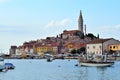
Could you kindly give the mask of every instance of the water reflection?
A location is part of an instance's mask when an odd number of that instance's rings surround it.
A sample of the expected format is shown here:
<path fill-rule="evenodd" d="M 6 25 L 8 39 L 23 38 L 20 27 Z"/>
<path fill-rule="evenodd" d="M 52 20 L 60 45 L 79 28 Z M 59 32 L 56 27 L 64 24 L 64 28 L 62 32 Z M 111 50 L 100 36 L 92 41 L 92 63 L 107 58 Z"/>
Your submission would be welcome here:
<path fill-rule="evenodd" d="M 106 79 L 105 76 L 105 72 L 107 69 L 107 67 L 96 67 L 97 70 L 99 75 L 98 76 L 98 80 L 105 80 Z"/>
<path fill-rule="evenodd" d="M 81 67 L 80 71 L 80 75 L 79 80 L 88 80 L 88 67 Z"/>
<path fill-rule="evenodd" d="M 79 79 L 77 80 L 111 80 L 111 78 L 110 78 L 108 73 L 107 72 L 107 68 L 111 68 L 109 67 L 80 67 L 79 74 Z M 112 80 L 113 80 L 113 79 L 112 78 Z"/>

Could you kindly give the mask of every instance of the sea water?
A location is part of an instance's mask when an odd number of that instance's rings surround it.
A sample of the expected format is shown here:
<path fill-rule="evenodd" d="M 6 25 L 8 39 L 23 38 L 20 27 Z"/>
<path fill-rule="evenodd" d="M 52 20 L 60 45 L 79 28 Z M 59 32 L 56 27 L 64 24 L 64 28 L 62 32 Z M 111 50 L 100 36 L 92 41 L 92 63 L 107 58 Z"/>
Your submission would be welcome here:
<path fill-rule="evenodd" d="M 2 72 L 0 72 L 0 80 L 120 80 L 120 61 L 115 61 L 115 64 L 113 66 L 109 67 L 90 67 L 76 66 L 74 65 L 78 64 L 78 61 L 73 59 L 72 60 L 64 59 L 65 60 L 58 59 L 54 60 L 51 62 L 47 62 L 46 59 L 7 59 L 3 62 L 9 62 L 14 64 L 15 65 L 15 69 Z"/>

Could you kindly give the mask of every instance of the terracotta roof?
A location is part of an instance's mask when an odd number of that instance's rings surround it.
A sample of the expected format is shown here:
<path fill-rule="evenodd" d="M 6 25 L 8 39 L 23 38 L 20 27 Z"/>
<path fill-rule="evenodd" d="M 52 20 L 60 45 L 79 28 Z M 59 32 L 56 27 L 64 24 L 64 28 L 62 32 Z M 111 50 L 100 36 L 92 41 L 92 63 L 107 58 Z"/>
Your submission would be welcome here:
<path fill-rule="evenodd" d="M 86 44 L 91 44 L 102 43 L 112 39 L 113 38 L 110 38 L 106 39 L 97 39 L 89 42 Z"/>
<path fill-rule="evenodd" d="M 69 34 L 73 34 L 78 31 L 80 30 L 71 30 L 69 31 L 65 31 L 64 30 L 63 35 Z"/>

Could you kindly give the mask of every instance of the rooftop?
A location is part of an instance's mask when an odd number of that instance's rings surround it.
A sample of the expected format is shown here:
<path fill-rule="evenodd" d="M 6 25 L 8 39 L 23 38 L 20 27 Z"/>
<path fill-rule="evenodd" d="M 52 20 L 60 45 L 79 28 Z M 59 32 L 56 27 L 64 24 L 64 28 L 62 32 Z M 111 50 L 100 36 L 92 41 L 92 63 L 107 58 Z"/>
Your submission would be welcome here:
<path fill-rule="evenodd" d="M 110 38 L 106 39 L 97 39 L 89 42 L 86 44 L 94 44 L 99 43 L 103 43 L 109 40 L 113 39 L 114 38 Z"/>

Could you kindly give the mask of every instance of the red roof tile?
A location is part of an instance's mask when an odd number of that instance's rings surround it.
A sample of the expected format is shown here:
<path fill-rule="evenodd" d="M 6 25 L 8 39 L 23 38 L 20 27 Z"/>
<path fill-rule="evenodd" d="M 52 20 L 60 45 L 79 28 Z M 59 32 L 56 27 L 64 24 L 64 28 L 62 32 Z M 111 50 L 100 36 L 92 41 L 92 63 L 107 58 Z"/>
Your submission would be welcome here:
<path fill-rule="evenodd" d="M 69 31 L 65 31 L 64 30 L 63 35 L 69 34 L 73 34 L 78 31 L 80 30 L 71 30 Z"/>
<path fill-rule="evenodd" d="M 102 43 L 112 39 L 113 38 L 110 38 L 106 39 L 97 39 L 89 42 L 86 44 L 91 44 Z"/>

